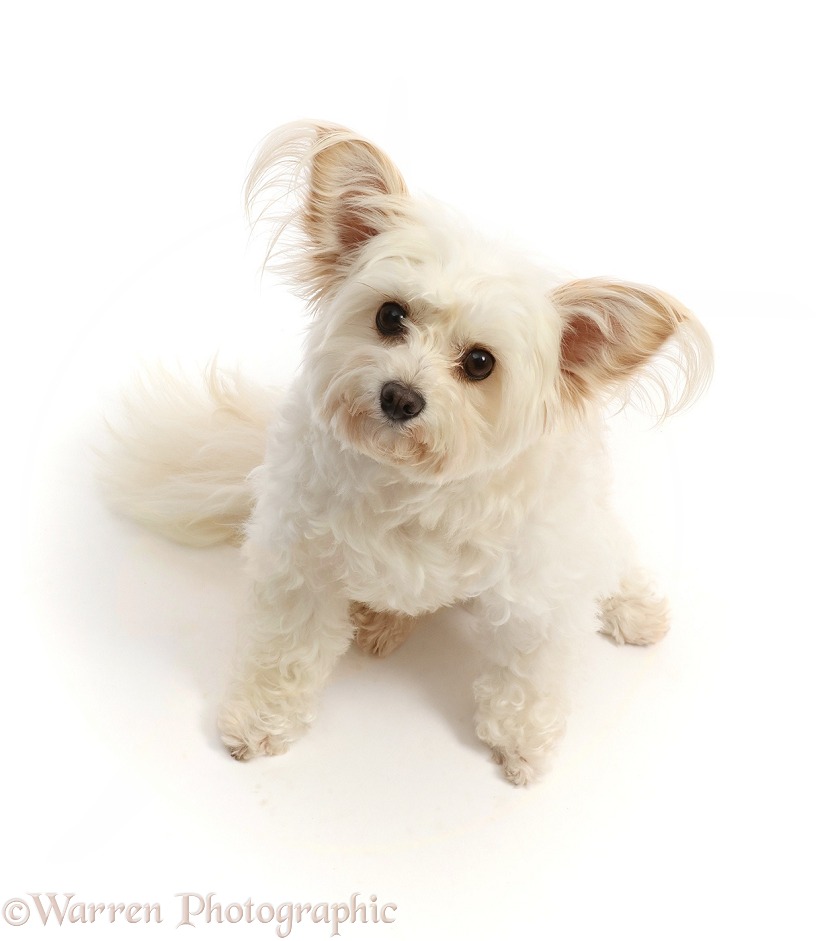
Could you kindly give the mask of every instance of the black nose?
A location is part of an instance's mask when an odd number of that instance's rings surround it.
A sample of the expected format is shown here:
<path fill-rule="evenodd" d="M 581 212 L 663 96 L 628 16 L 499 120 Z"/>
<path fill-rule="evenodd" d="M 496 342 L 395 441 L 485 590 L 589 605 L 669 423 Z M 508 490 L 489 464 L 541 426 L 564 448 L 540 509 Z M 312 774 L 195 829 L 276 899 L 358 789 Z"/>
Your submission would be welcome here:
<path fill-rule="evenodd" d="M 389 381 L 382 386 L 380 394 L 380 404 L 383 411 L 388 417 L 397 422 L 405 422 L 417 416 L 423 409 L 426 403 L 423 397 L 414 389 L 400 382 L 394 381 Z"/>

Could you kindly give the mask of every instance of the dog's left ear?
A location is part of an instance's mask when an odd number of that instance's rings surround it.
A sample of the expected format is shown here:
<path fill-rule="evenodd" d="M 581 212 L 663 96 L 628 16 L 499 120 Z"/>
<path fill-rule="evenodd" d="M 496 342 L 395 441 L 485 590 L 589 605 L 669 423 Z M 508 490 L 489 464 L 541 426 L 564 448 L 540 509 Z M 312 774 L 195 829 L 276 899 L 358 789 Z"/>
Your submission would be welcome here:
<path fill-rule="evenodd" d="M 561 319 L 560 358 L 560 391 L 563 399 L 576 406 L 595 398 L 623 395 L 627 399 L 636 388 L 652 400 L 654 409 L 664 416 L 689 404 L 705 387 L 712 373 L 711 343 L 704 329 L 691 312 L 672 297 L 650 286 L 596 278 L 570 281 L 556 289 L 551 297 Z"/>
<path fill-rule="evenodd" d="M 376 235 L 397 223 L 407 208 L 407 188 L 397 168 L 380 149 L 352 131 L 334 124 L 304 121 L 282 126 L 266 138 L 254 162 L 246 187 L 247 202 L 256 223 L 267 221 L 273 229 L 266 265 L 298 282 L 303 294 L 314 302 L 337 286 L 362 247 Z M 295 229 L 295 238 L 287 238 L 286 228 Z"/>

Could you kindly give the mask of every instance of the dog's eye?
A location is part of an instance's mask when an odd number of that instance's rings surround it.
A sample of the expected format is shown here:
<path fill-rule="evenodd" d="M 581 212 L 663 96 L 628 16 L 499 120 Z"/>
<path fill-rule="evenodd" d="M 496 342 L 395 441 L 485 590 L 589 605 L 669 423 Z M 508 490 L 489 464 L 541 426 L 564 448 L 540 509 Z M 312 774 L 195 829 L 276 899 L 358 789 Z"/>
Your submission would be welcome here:
<path fill-rule="evenodd" d="M 494 356 L 486 350 L 478 348 L 473 348 L 465 353 L 461 361 L 461 365 L 466 375 L 469 379 L 479 381 L 487 378 L 491 373 L 495 364 Z"/>
<path fill-rule="evenodd" d="M 379 333 L 384 336 L 400 336 L 405 332 L 406 326 L 407 312 L 402 306 L 394 302 L 386 302 L 378 310 L 375 323 Z"/>

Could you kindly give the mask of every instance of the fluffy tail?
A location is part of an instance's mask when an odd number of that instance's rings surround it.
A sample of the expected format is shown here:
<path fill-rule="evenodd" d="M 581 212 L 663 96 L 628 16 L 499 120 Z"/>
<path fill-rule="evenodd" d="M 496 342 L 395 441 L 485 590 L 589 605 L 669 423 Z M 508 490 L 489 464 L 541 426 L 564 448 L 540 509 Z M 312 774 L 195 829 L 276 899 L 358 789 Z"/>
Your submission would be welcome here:
<path fill-rule="evenodd" d="M 125 399 L 124 415 L 116 427 L 111 423 L 112 447 L 104 456 L 102 480 L 109 503 L 118 511 L 173 540 L 195 547 L 225 542 L 239 543 L 254 500 L 248 479 L 252 471 L 263 462 L 267 428 L 276 407 L 277 391 L 254 387 L 236 375 L 224 374 L 213 363 L 206 371 L 202 384 L 194 385 L 164 372 L 147 375 Z"/>

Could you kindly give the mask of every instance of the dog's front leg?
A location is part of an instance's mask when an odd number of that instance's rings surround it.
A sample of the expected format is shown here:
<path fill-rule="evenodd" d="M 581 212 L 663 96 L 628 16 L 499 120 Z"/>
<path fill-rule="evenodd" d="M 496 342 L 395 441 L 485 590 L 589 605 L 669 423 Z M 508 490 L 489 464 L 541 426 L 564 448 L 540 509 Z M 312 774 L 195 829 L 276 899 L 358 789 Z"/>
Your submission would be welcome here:
<path fill-rule="evenodd" d="M 295 569 L 278 572 L 257 581 L 254 587 L 254 608 L 249 636 L 220 713 L 219 724 L 223 741 L 234 758 L 241 760 L 256 756 L 281 754 L 312 722 L 319 692 L 340 656 L 351 643 L 353 625 L 349 617 L 348 602 L 327 586 L 312 583 L 306 575 Z"/>
<path fill-rule="evenodd" d="M 476 703 L 476 733 L 487 744 L 509 780 L 516 785 L 528 784 L 547 767 L 552 747 L 565 726 L 568 706 L 563 683 L 565 645 L 552 626 L 543 619 L 502 599 L 486 597 L 469 606 L 478 619 L 477 635 L 486 658 L 485 668 L 474 684 Z"/>

